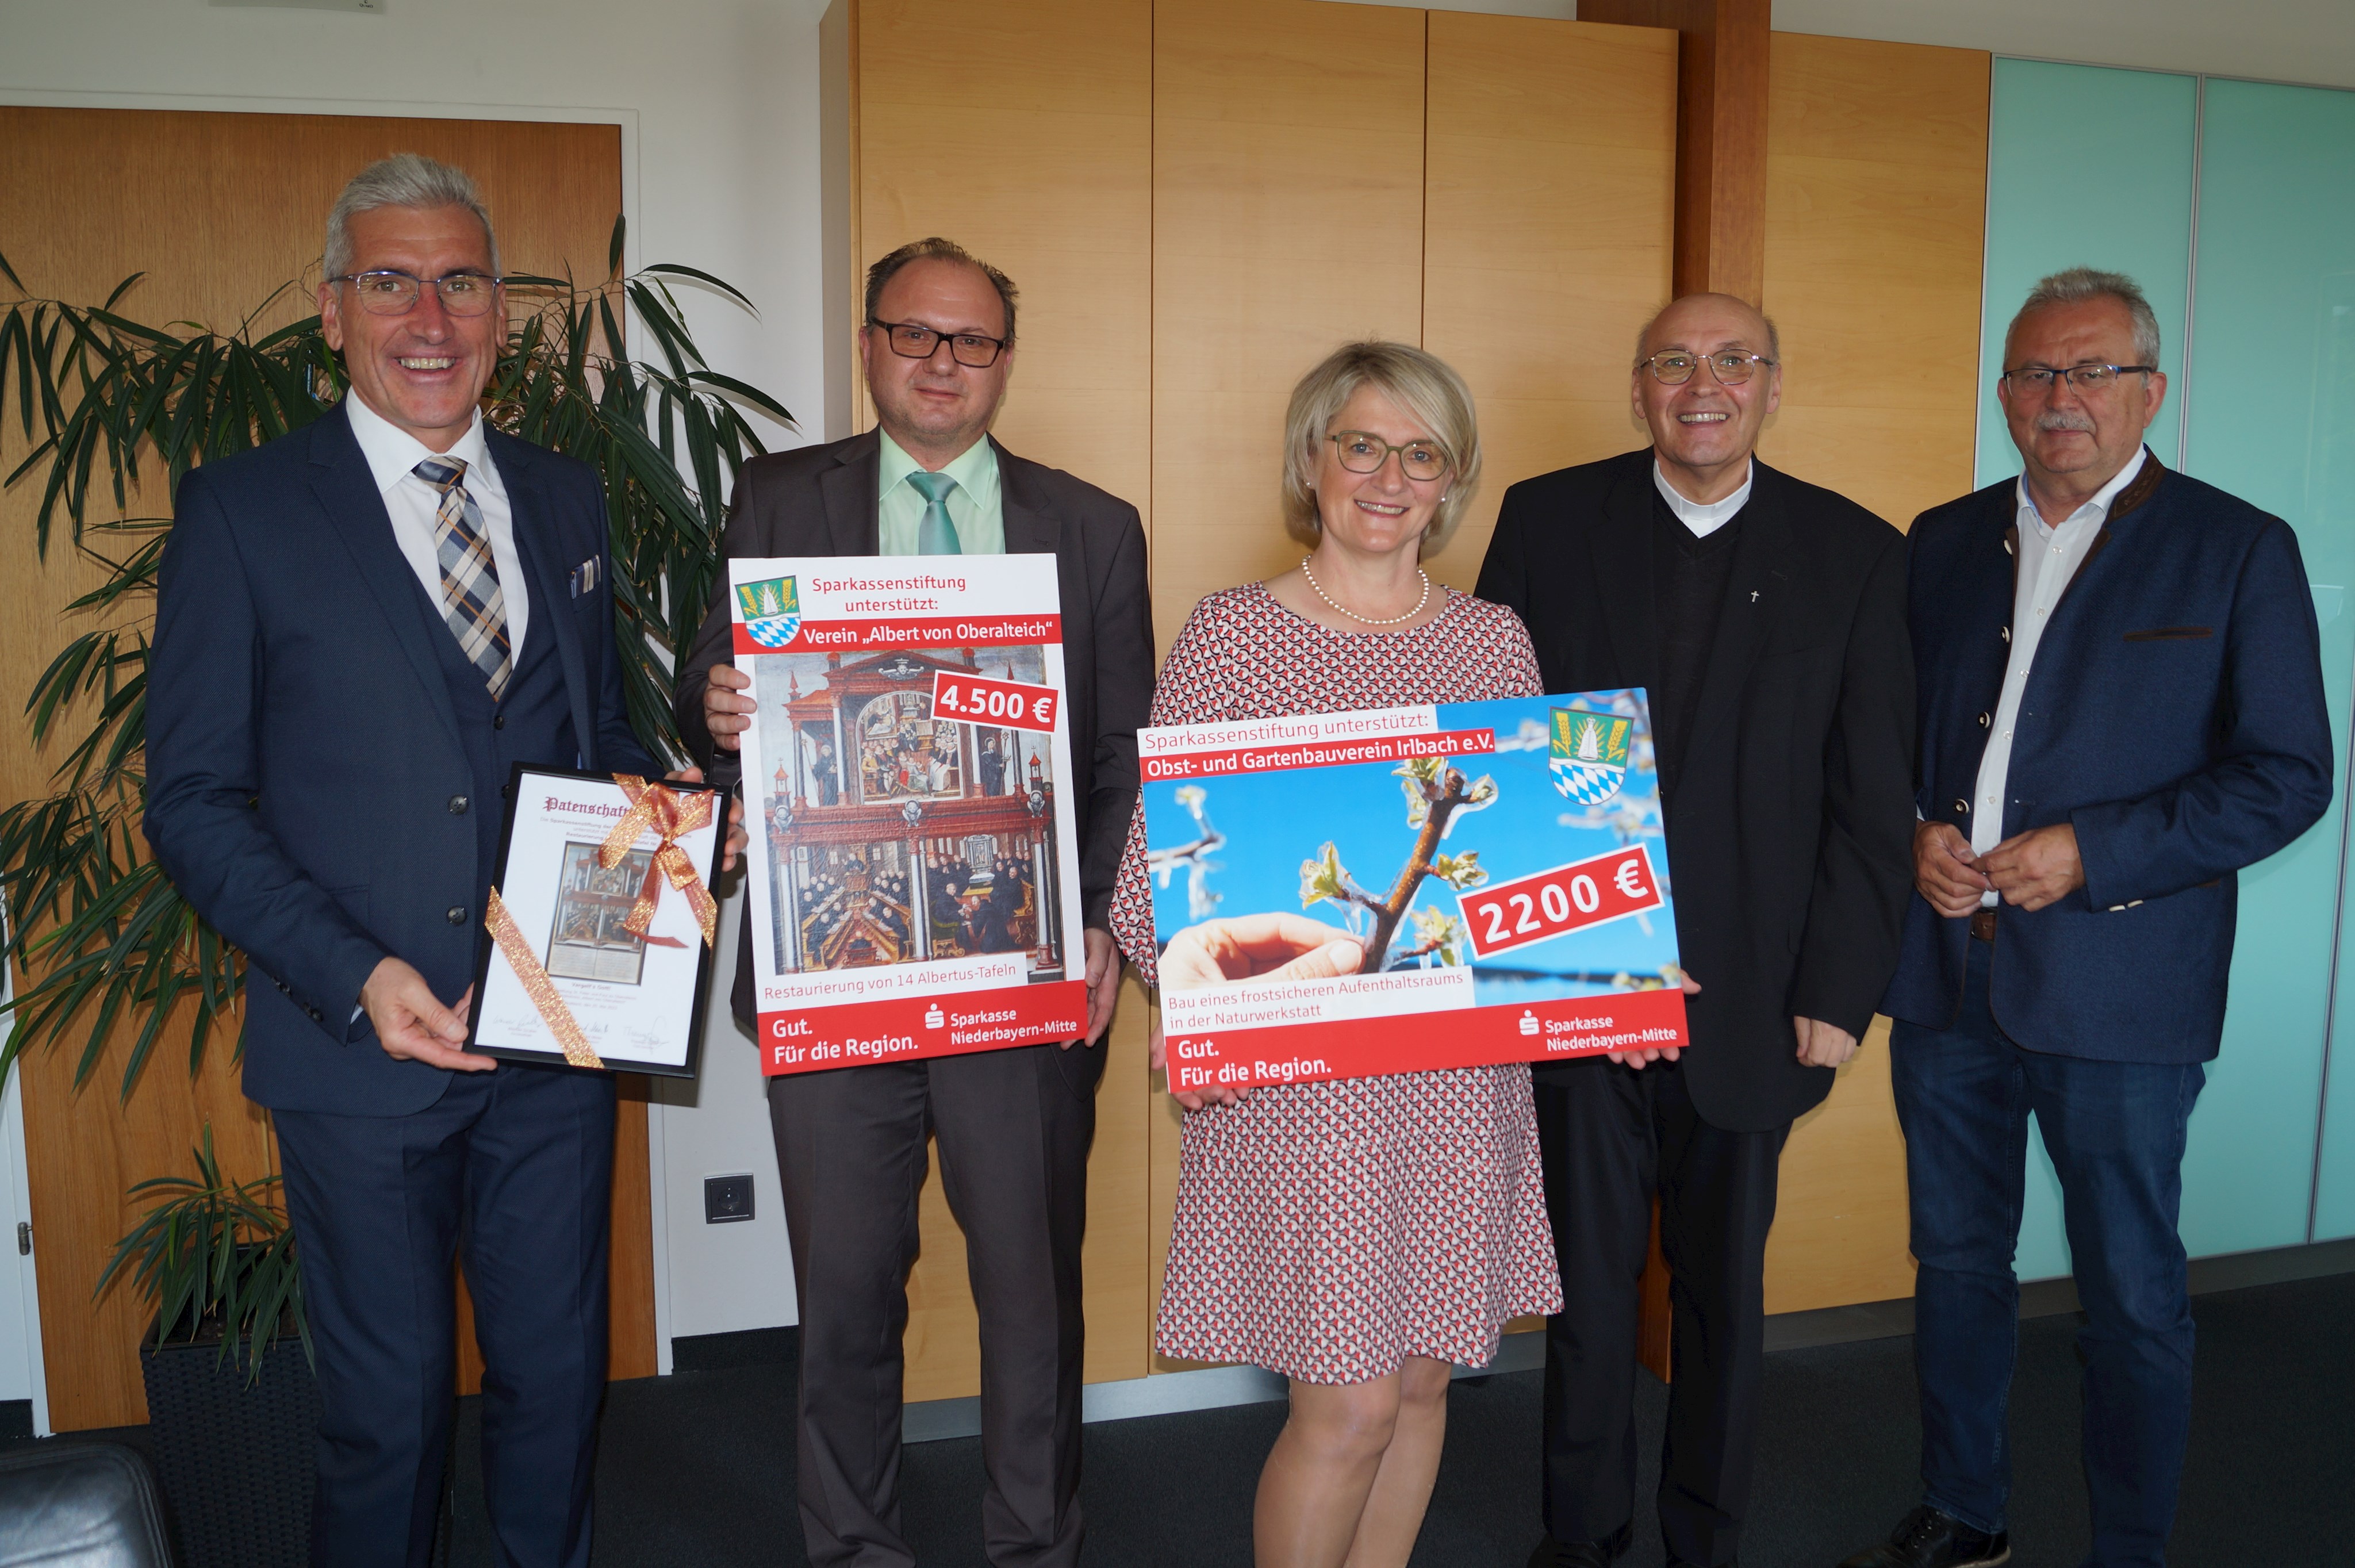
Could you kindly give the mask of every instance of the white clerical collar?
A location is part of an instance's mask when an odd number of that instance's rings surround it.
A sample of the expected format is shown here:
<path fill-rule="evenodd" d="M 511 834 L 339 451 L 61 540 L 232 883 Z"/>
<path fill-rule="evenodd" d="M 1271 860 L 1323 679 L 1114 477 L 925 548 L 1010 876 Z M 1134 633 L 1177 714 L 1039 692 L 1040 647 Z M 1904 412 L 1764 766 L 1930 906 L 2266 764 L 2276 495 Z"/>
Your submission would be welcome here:
<path fill-rule="evenodd" d="M 2116 496 L 2136 478 L 2147 460 L 2147 448 L 2138 448 L 2133 457 L 2106 483 L 2059 525 L 2047 525 L 2026 486 L 2024 472 L 2016 483 L 2017 507 L 2023 520 L 2031 521 L 2039 531 L 2048 537 L 2060 526 L 2082 522 L 2105 523 Z"/>
<path fill-rule="evenodd" d="M 343 400 L 352 430 L 381 494 L 388 493 L 412 472 L 418 463 L 430 456 L 453 456 L 465 462 L 471 474 L 486 466 L 487 450 L 481 411 L 476 409 L 467 432 L 446 452 L 436 452 L 377 412 L 355 391 L 347 391 Z"/>
<path fill-rule="evenodd" d="M 1696 538 L 1705 538 L 1725 525 L 1742 509 L 1751 496 L 1754 481 L 1754 463 L 1746 466 L 1744 480 L 1739 488 L 1724 499 L 1712 503 L 1698 503 L 1684 496 L 1668 481 L 1656 456 L 1653 475 L 1657 489 L 1677 517 Z"/>

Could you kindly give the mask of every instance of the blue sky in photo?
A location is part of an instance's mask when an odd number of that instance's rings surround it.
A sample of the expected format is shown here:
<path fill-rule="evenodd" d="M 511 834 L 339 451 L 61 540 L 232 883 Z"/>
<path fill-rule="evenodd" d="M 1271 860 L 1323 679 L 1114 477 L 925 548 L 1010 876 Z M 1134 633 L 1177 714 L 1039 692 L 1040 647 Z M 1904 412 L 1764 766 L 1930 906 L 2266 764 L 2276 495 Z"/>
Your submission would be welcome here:
<path fill-rule="evenodd" d="M 1667 876 L 1648 729 L 1641 691 L 1610 691 L 1438 707 L 1442 730 L 1494 729 L 1506 751 L 1454 760 L 1471 779 L 1487 773 L 1499 787 L 1497 801 L 1484 810 L 1459 815 L 1441 853 L 1476 850 L 1494 884 L 1642 841 L 1663 881 Z M 1371 763 L 1145 784 L 1149 850 L 1194 842 L 1200 831 L 1175 795 L 1188 781 L 1207 792 L 1201 807 L 1226 844 L 1212 855 L 1206 883 L 1222 917 L 1273 911 L 1302 913 L 1341 930 L 1345 912 L 1328 901 L 1300 908 L 1301 867 L 1332 840 L 1355 880 L 1377 897 L 1386 896 L 1412 852 L 1417 831 L 1407 825 L 1407 803 L 1393 763 Z M 1648 913 L 1649 933 L 1632 917 L 1518 948 L 1474 965 L 1482 973 L 1482 1004 L 1607 992 L 1610 984 L 1570 981 L 1569 975 L 1653 976 L 1677 958 L 1672 906 Z M 1550 774 L 1549 715 L 1556 706 L 1633 714 L 1638 722 L 1631 765 L 1615 797 L 1593 810 L 1560 794 Z M 1156 941 L 1162 944 L 1190 923 L 1188 871 L 1180 866 L 1164 889 L 1155 878 Z M 1434 877 L 1424 880 L 1412 904 L 1459 913 L 1455 891 Z"/>

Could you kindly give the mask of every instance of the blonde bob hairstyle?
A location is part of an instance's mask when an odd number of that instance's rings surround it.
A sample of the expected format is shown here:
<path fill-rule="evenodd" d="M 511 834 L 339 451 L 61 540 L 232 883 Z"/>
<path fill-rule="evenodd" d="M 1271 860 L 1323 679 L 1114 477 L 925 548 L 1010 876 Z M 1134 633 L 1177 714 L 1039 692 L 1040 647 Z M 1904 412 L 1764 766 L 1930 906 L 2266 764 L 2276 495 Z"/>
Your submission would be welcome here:
<path fill-rule="evenodd" d="M 1360 389 L 1371 387 L 1424 427 L 1425 432 L 1451 456 L 1446 491 L 1420 544 L 1419 554 L 1426 557 L 1444 545 L 1477 491 L 1481 461 L 1474 399 L 1463 379 L 1447 363 L 1416 347 L 1370 338 L 1343 346 L 1315 368 L 1295 387 L 1286 413 L 1282 500 L 1286 530 L 1304 543 L 1316 544 L 1322 529 L 1313 485 L 1332 426 L 1345 406 Z"/>

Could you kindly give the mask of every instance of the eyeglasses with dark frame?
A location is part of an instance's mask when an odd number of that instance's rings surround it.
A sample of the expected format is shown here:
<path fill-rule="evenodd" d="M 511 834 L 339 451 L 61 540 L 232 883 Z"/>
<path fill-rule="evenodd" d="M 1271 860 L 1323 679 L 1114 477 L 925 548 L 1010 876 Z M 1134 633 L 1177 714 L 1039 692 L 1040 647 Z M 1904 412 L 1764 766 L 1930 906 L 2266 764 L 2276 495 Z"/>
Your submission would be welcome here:
<path fill-rule="evenodd" d="M 1684 350 L 1665 350 L 1640 360 L 1663 385 L 1681 385 L 1689 380 L 1704 360 L 1710 365 L 1712 376 L 1723 386 L 1745 384 L 1756 372 L 1757 368 L 1772 368 L 1779 362 L 1747 351 L 1725 350 L 1705 356 Z"/>
<path fill-rule="evenodd" d="M 978 369 L 993 365 L 1007 345 L 1006 340 L 971 333 L 946 334 L 919 323 L 870 320 L 868 326 L 884 331 L 892 352 L 903 357 L 929 359 L 944 338 L 949 344 L 955 363 Z"/>
<path fill-rule="evenodd" d="M 391 316 L 406 315 L 416 306 L 425 283 L 432 283 L 446 313 L 456 317 L 474 317 L 486 314 L 495 306 L 501 281 L 497 276 L 472 272 L 457 272 L 427 281 L 402 271 L 385 269 L 342 275 L 325 280 L 331 283 L 351 283 L 361 308 L 372 315 Z"/>
<path fill-rule="evenodd" d="M 1343 430 L 1326 438 L 1337 444 L 1337 459 L 1347 471 L 1360 474 L 1377 474 L 1393 453 L 1399 454 L 1402 473 L 1410 479 L 1425 482 L 1438 479 L 1448 471 L 1451 461 L 1444 448 L 1435 442 L 1424 441 L 1398 445 L 1386 443 L 1371 432 Z"/>
<path fill-rule="evenodd" d="M 2156 366 L 2085 363 L 2062 368 L 2037 365 L 2026 366 L 2003 371 L 1998 378 L 2016 392 L 2043 392 L 2050 389 L 2057 377 L 2065 379 L 2071 387 L 2081 393 L 2112 386 L 2117 377 L 2129 373 L 2153 374 L 2158 369 Z"/>

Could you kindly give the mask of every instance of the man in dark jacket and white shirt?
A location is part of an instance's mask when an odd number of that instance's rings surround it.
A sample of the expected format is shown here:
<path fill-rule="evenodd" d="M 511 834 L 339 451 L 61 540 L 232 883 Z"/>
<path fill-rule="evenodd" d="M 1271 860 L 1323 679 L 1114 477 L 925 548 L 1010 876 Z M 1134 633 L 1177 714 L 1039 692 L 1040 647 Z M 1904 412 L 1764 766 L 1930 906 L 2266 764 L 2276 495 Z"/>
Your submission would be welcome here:
<path fill-rule="evenodd" d="M 1651 448 L 1522 482 L 1508 493 L 1476 592 L 1518 611 L 1529 626 L 1549 692 L 1641 686 L 1647 690 L 1681 954 L 1689 975 L 1691 1049 L 1538 1067 L 1535 1102 L 1566 1308 L 1549 1321 L 1544 1418 L 1546 1536 L 1532 1568 L 1602 1568 L 1626 1550 L 1636 1499 L 1633 1395 L 1639 1302 L 1655 1193 L 1673 1287 L 1672 1389 L 1657 1510 L 1671 1563 L 1713 1568 L 1734 1562 L 1748 1495 L 1763 1350 L 1763 1263 L 1782 1147 L 1794 1119 L 1822 1100 L 1865 1031 L 1893 962 L 1908 880 L 1913 697 L 1903 611 L 1904 539 L 1851 501 L 1766 467 L 1752 453 L 1780 394 L 1779 351 L 1772 325 L 1740 299 L 1703 293 L 1677 300 L 1646 326 L 1633 371 L 1632 400 L 1654 437 Z"/>
<path fill-rule="evenodd" d="M 1849 1559 L 1843 1568 L 1952 1568 L 2009 1560 L 2007 1413 L 2018 1308 L 2015 1258 L 2030 1113 L 2060 1177 L 2076 1286 L 2084 1310 L 2083 1463 L 2094 1527 L 2089 1568 L 2158 1568 L 2171 1524 L 2189 1424 L 2193 1334 L 2179 1216 L 2187 1122 L 2221 1042 L 2239 870 L 2280 849 L 2320 817 L 2330 798 L 2332 758 L 2315 616 L 2295 535 L 2284 521 L 2162 465 L 2142 442 L 2167 393 L 2156 316 L 2132 280 L 2080 267 L 2040 282 L 2009 327 L 1999 396 L 2023 473 L 1926 513 L 1913 525 L 1910 599 L 1922 717 L 1914 876 L 1900 965 L 1889 990 L 1894 1097 L 1907 1143 L 1923 1438 L 1923 1501 L 1885 1541 Z"/>

